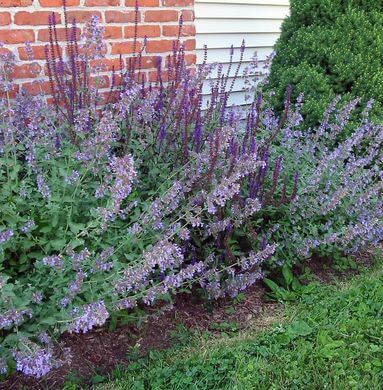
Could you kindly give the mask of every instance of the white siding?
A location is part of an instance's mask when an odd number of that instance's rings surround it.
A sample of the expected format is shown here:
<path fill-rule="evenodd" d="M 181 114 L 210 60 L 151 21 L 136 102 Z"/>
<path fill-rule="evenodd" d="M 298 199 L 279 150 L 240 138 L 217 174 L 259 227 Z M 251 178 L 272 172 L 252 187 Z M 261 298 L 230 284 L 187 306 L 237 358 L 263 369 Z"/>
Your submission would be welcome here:
<path fill-rule="evenodd" d="M 203 48 L 206 44 L 208 48 L 208 62 L 218 62 L 226 64 L 229 60 L 230 45 L 233 45 L 236 50 L 234 58 L 233 74 L 235 66 L 239 59 L 239 49 L 243 40 L 245 40 L 246 49 L 243 59 L 243 67 L 247 66 L 255 51 L 261 64 L 271 53 L 274 45 L 280 33 L 280 27 L 283 20 L 289 13 L 289 0 L 195 0 L 195 15 L 197 50 L 197 62 L 201 63 L 203 59 Z M 237 80 L 234 87 L 234 92 L 230 103 L 244 104 L 243 80 Z M 208 88 L 204 88 L 204 92 L 208 93 Z"/>

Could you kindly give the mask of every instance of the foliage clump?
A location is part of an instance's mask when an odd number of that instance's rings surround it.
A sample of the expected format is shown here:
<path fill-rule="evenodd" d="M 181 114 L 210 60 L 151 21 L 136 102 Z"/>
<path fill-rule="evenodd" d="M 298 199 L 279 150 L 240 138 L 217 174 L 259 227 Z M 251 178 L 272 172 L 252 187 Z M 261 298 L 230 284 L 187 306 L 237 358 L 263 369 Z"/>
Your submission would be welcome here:
<path fill-rule="evenodd" d="M 344 0 L 327 1 L 315 0 L 291 0 L 291 15 L 283 22 L 281 35 L 276 45 L 276 54 L 272 64 L 268 87 L 275 92 L 274 101 L 280 110 L 282 106 L 284 91 L 289 84 L 293 86 L 293 97 L 297 97 L 299 93 L 304 92 L 306 102 L 303 112 L 306 124 L 313 125 L 319 123 L 324 109 L 336 96 L 341 95 L 344 101 L 359 97 L 365 100 L 375 99 L 374 114 L 381 112 L 383 100 L 383 5 L 381 1 Z"/>

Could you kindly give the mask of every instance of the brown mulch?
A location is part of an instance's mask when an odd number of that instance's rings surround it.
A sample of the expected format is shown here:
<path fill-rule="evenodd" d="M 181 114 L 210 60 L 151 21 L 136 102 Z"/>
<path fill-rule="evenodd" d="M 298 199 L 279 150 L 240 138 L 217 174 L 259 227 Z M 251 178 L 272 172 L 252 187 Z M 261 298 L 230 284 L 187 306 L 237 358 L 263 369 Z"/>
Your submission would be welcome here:
<path fill-rule="evenodd" d="M 118 365 L 123 366 L 129 364 L 129 355 L 135 351 L 140 355 L 144 355 L 151 350 L 162 350 L 172 346 L 174 332 L 180 324 L 190 330 L 214 332 L 213 324 L 226 323 L 235 323 L 238 329 L 244 329 L 264 312 L 272 314 L 279 305 L 266 299 L 264 284 L 259 282 L 247 290 L 243 300 L 234 302 L 230 299 L 223 299 L 212 302 L 207 306 L 206 302 L 196 299 L 193 294 L 181 294 L 175 297 L 174 307 L 164 311 L 161 315 L 157 315 L 158 311 L 150 313 L 140 326 L 134 325 L 120 326 L 113 330 L 108 330 L 103 328 L 84 334 L 64 334 L 60 339 L 63 345 L 70 348 L 72 357 L 71 361 L 57 369 L 53 370 L 43 378 L 39 380 L 17 373 L 10 377 L 7 381 L 0 383 L 0 389 L 9 390 L 26 389 L 30 390 L 45 389 L 61 389 L 67 378 L 68 374 L 72 373 L 86 381 L 96 374 L 107 376 Z M 315 279 L 328 284 L 336 278 L 348 277 L 358 273 L 358 269 L 339 271 L 334 270 L 332 260 L 319 258 L 313 258 L 302 267 L 295 269 L 295 273 L 300 274 L 305 266 L 309 268 L 313 274 Z M 372 252 L 368 251 L 358 256 L 358 264 L 368 268 L 373 262 Z M 83 381 L 81 389 L 85 386 Z"/>

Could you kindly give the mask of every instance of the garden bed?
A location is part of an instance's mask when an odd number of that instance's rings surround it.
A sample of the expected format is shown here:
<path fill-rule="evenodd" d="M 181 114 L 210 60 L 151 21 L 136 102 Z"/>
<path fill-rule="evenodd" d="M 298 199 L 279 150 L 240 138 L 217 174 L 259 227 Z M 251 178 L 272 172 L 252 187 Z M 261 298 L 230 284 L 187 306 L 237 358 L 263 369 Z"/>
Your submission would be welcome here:
<path fill-rule="evenodd" d="M 16 390 L 26 388 L 33 390 L 62 388 L 69 380 L 75 383 L 77 379 L 82 386 L 90 386 L 95 378 L 99 380 L 107 378 L 116 368 L 122 369 L 139 356 L 144 356 L 153 351 L 160 351 L 168 349 L 182 342 L 187 344 L 193 333 L 202 334 L 206 332 L 221 338 L 222 333 L 230 335 L 250 329 L 260 332 L 277 322 L 283 322 L 283 306 L 267 297 L 267 290 L 262 282 L 258 282 L 235 300 L 226 298 L 211 302 L 203 301 L 190 294 L 180 294 L 175 297 L 174 305 L 165 309 L 162 315 L 148 313 L 147 317 L 143 318 L 140 326 L 135 325 L 119 326 L 113 330 L 101 328 L 83 335 L 63 335 L 60 339 L 63 343 L 62 347 L 69 347 L 72 353 L 71 362 L 60 367 L 39 380 L 20 374 L 15 374 L 5 382 L 0 384 L 0 388 Z M 296 272 L 309 277 L 313 281 L 324 283 L 340 282 L 351 278 L 361 271 L 374 266 L 376 249 L 372 249 L 357 256 L 339 268 L 332 260 L 317 257 L 297 268 Z M 348 267 L 355 262 L 358 267 Z"/>

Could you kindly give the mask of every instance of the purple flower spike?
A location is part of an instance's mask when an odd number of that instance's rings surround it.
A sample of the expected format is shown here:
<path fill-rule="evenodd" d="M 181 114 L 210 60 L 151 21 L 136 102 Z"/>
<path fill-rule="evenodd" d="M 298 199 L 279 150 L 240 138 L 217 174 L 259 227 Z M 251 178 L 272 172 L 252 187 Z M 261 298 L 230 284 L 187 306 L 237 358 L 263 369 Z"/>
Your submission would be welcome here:
<path fill-rule="evenodd" d="M 107 310 L 103 301 L 98 301 L 93 303 L 83 306 L 82 315 L 74 320 L 74 321 L 68 328 L 69 331 L 77 333 L 85 333 L 97 326 L 102 326 L 110 316 Z"/>
<path fill-rule="evenodd" d="M 26 375 L 35 377 L 40 378 L 48 373 L 52 368 L 52 354 L 48 351 L 39 347 L 37 350 L 28 353 L 19 351 L 14 352 L 14 357 L 16 361 L 16 369 Z"/>
<path fill-rule="evenodd" d="M 1 244 L 9 240 L 14 234 L 12 230 L 9 229 L 1 232 L 0 233 L 0 244 Z"/>

